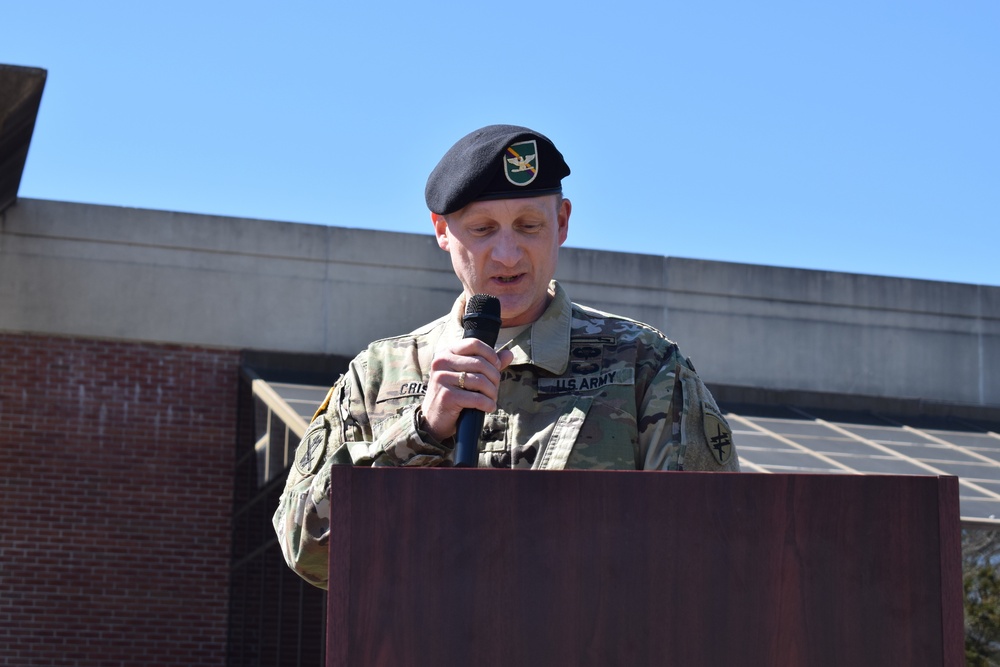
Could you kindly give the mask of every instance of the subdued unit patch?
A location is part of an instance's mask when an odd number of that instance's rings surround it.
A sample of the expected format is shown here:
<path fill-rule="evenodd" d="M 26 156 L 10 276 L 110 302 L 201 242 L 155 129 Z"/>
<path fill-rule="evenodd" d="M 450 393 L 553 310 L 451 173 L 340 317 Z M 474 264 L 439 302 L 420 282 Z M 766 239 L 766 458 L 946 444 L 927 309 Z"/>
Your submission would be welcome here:
<path fill-rule="evenodd" d="M 704 415 L 704 425 L 710 451 L 719 465 L 725 465 L 733 456 L 733 442 L 731 429 L 723 418 L 706 409 Z"/>

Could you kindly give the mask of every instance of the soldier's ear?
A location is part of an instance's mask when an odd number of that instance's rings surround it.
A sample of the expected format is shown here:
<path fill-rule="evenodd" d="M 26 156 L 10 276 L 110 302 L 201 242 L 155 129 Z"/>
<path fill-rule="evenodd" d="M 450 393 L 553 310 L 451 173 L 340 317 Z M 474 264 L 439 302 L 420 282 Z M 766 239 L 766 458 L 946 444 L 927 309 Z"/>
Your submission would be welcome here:
<path fill-rule="evenodd" d="M 439 247 L 445 251 L 449 251 L 449 240 L 447 232 L 447 221 L 444 216 L 431 212 L 431 219 L 435 230 L 435 234 Z"/>
<path fill-rule="evenodd" d="M 570 200 L 563 198 L 559 203 L 559 207 L 557 213 L 558 228 L 559 236 L 559 245 L 564 244 L 568 236 L 568 228 L 572 207 Z"/>

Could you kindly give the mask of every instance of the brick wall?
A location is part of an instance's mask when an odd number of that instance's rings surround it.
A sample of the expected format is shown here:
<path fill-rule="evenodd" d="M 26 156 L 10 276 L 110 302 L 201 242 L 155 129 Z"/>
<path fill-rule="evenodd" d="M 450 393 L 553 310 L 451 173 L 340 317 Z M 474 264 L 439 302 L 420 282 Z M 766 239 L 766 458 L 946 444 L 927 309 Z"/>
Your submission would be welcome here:
<path fill-rule="evenodd" d="M 90 665 L 220 665 L 225 664 L 231 505 L 239 357 L 235 351 L 113 341 L 0 333 L 0 666 L 67 665 L 82 667 Z"/>

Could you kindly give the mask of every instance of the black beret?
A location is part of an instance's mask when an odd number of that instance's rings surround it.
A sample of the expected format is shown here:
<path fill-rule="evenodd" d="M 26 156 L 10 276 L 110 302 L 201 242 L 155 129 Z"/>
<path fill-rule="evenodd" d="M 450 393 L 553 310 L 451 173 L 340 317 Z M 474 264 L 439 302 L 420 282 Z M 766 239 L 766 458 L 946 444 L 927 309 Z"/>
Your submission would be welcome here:
<path fill-rule="evenodd" d="M 570 170 L 561 154 L 547 137 L 524 127 L 509 125 L 489 125 L 466 135 L 448 150 L 431 173 L 426 184 L 425 197 L 428 208 L 434 213 L 446 215 L 459 210 L 471 202 L 481 200 L 540 196 L 561 192 L 561 179 L 570 174 Z"/>

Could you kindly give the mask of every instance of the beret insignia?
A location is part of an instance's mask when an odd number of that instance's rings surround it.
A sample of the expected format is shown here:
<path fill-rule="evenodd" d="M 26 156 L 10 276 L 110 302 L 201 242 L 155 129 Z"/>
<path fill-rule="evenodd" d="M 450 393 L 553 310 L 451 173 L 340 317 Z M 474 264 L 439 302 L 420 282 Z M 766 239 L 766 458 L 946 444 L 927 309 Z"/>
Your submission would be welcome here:
<path fill-rule="evenodd" d="M 538 174 L 538 148 L 534 139 L 509 145 L 506 150 L 505 159 L 505 174 L 509 182 L 517 186 L 525 186 L 533 182 Z"/>

